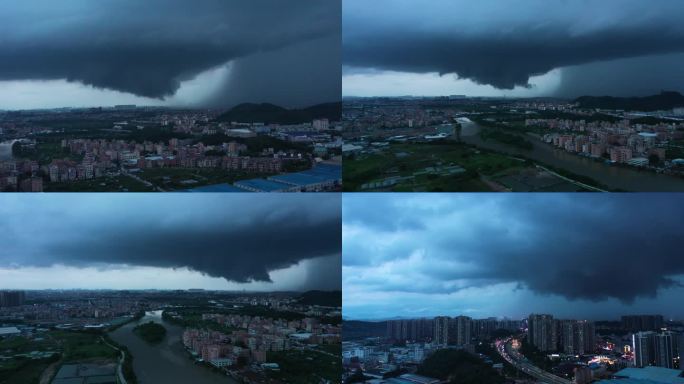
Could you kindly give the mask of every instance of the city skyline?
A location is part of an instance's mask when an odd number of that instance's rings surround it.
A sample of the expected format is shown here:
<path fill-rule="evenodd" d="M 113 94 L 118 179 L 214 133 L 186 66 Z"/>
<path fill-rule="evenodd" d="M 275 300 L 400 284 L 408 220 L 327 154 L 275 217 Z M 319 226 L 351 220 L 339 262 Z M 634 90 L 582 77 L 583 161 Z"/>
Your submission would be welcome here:
<path fill-rule="evenodd" d="M 183 1 L 149 1 L 143 5 L 134 1 L 110 1 L 93 3 L 81 0 L 71 0 L 58 5 L 42 0 L 33 0 L 28 2 L 0 4 L 0 29 L 4 37 L 0 45 L 0 109 L 20 109 L 109 106 L 124 104 L 159 106 L 227 108 L 243 102 L 268 102 L 288 107 L 300 107 L 339 100 L 341 89 L 340 49 L 341 3 L 298 0 L 285 5 L 274 0 L 230 1 L 202 0 L 191 5 Z"/>
<path fill-rule="evenodd" d="M 194 194 L 172 194 L 168 196 L 99 194 L 63 194 L 46 197 L 23 195 L 3 195 L 0 204 L 0 242 L 3 246 L 0 262 L 0 289 L 189 289 L 271 291 L 340 290 L 340 195 L 290 195 L 270 198 L 266 195 L 206 194 L 199 198 Z"/>
<path fill-rule="evenodd" d="M 640 96 L 658 93 L 663 90 L 684 91 L 684 71 L 679 64 L 684 56 L 684 30 L 675 18 L 684 10 L 680 2 L 663 0 L 648 4 L 641 1 L 552 1 L 524 0 L 508 2 L 484 1 L 475 3 L 464 1 L 433 1 L 428 8 L 413 0 L 367 2 L 351 0 L 343 4 L 343 96 L 441 96 L 452 95 L 514 97 L 552 96 L 573 98 L 584 95 Z"/>
<path fill-rule="evenodd" d="M 676 230 L 684 216 L 675 194 L 653 195 L 498 195 L 474 194 L 453 196 L 448 194 L 416 194 L 395 196 L 387 194 L 357 194 L 343 196 L 343 282 L 345 318 L 363 320 L 465 315 L 475 318 L 499 317 L 522 318 L 532 313 L 550 313 L 560 318 L 579 318 L 589 320 L 613 320 L 622 315 L 652 313 L 661 314 L 667 318 L 682 318 L 684 314 L 676 304 L 683 293 L 684 266 L 677 256 L 680 243 Z"/>

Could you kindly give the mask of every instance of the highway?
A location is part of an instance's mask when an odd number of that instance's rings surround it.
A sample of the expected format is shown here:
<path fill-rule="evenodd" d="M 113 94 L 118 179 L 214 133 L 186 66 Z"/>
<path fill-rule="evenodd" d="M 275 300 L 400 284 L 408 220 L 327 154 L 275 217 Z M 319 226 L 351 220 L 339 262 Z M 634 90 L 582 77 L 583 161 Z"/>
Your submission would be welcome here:
<path fill-rule="evenodd" d="M 572 384 L 572 382 L 566 379 L 554 375 L 535 366 L 531 363 L 511 346 L 512 338 L 508 338 L 503 340 L 496 340 L 496 346 L 497 352 L 508 362 L 515 367 L 525 373 L 535 378 L 541 382 L 551 384 Z"/>

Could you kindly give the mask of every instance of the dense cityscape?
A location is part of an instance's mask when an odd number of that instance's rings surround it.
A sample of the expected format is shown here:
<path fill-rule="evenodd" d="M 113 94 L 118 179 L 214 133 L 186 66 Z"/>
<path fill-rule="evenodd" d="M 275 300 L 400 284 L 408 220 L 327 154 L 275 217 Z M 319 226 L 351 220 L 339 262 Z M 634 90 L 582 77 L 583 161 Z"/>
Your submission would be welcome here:
<path fill-rule="evenodd" d="M 346 382 L 398 383 L 441 382 L 442 377 L 420 377 L 432 369 L 433 360 L 439 360 L 438 355 L 460 351 L 461 361 L 451 361 L 441 368 L 442 372 L 457 371 L 459 366 L 469 366 L 471 357 L 478 359 L 482 364 L 479 381 L 475 379 L 462 382 L 571 383 L 610 383 L 612 378 L 630 378 L 630 383 L 667 383 L 684 381 L 680 363 L 684 345 L 684 324 L 680 321 L 665 321 L 661 315 L 624 315 L 617 321 L 597 321 L 558 319 L 548 314 L 532 314 L 521 320 L 495 318 L 475 319 L 467 316 L 390 320 L 378 322 L 344 321 L 343 358 Z M 497 381 L 486 381 L 486 375 L 493 375 Z M 674 381 L 661 381 L 666 376 Z"/>
<path fill-rule="evenodd" d="M 332 191 L 339 190 L 341 183 L 341 140 L 334 105 L 326 105 L 293 112 L 275 106 L 243 104 L 223 113 L 217 110 L 187 110 L 164 108 L 150 108 L 125 105 L 109 108 L 70 109 L 35 111 L 0 112 L 0 190 L 33 192 L 52 191 L 167 191 L 181 190 L 219 192 L 253 192 Z"/>
<path fill-rule="evenodd" d="M 338 382 L 341 372 L 339 363 L 341 328 L 340 292 L 311 291 L 303 293 L 236 293 L 208 291 L 197 289 L 170 291 L 63 290 L 45 291 L 0 291 L 0 373 L 3 383 L 41 382 L 55 384 L 78 383 L 137 383 L 136 373 L 154 371 L 153 378 L 167 370 L 179 380 L 191 380 L 197 376 L 198 382 L 221 382 L 221 375 L 231 377 L 235 382 L 262 383 L 292 382 L 303 383 Z M 138 328 L 150 322 L 161 327 L 166 335 L 150 343 L 139 339 Z M 171 354 L 181 361 L 173 368 L 167 366 L 163 354 Z"/>

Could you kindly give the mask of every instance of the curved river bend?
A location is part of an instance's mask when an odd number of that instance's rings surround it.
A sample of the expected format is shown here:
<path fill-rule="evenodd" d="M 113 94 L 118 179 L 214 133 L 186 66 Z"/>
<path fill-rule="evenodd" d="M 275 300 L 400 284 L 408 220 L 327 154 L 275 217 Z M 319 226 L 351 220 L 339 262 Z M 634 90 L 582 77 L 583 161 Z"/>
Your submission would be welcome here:
<path fill-rule="evenodd" d="M 607 186 L 611 189 L 618 189 L 639 192 L 667 192 L 684 191 L 684 179 L 672 176 L 622 167 L 608 165 L 555 148 L 532 137 L 525 136 L 533 145 L 533 149 L 528 151 L 491 140 L 482 140 L 479 135 L 481 128 L 478 124 L 466 118 L 459 118 L 462 128 L 461 138 L 464 142 L 511 155 L 519 155 L 558 168 L 567 170 L 573 173 L 589 177 Z"/>
<path fill-rule="evenodd" d="M 127 324 L 110 333 L 110 337 L 118 343 L 127 347 L 133 356 L 133 368 L 140 384 L 174 383 L 211 384 L 221 383 L 226 384 L 233 384 L 237 382 L 229 377 L 213 372 L 209 368 L 195 364 L 193 360 L 189 357 L 182 343 L 182 336 L 183 328 L 165 321 L 161 316 L 162 311 L 154 311 L 146 313 L 142 319 Z M 168 330 L 165 340 L 156 345 L 149 344 L 133 333 L 133 328 L 139 324 L 151 321 L 161 324 Z"/>

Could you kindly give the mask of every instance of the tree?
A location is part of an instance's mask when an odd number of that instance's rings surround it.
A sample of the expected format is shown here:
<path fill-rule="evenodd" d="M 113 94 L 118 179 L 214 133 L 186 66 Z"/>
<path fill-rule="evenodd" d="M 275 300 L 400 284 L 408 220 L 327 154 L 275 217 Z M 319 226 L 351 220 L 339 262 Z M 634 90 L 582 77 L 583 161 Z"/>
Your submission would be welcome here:
<path fill-rule="evenodd" d="M 361 369 L 359 367 L 352 375 L 347 378 L 346 383 L 348 384 L 357 383 L 361 383 L 365 381 L 366 379 Z"/>
<path fill-rule="evenodd" d="M 660 157 L 656 154 L 652 154 L 648 157 L 649 160 L 649 164 L 652 166 L 657 166 L 659 163 L 660 165 Z"/>

